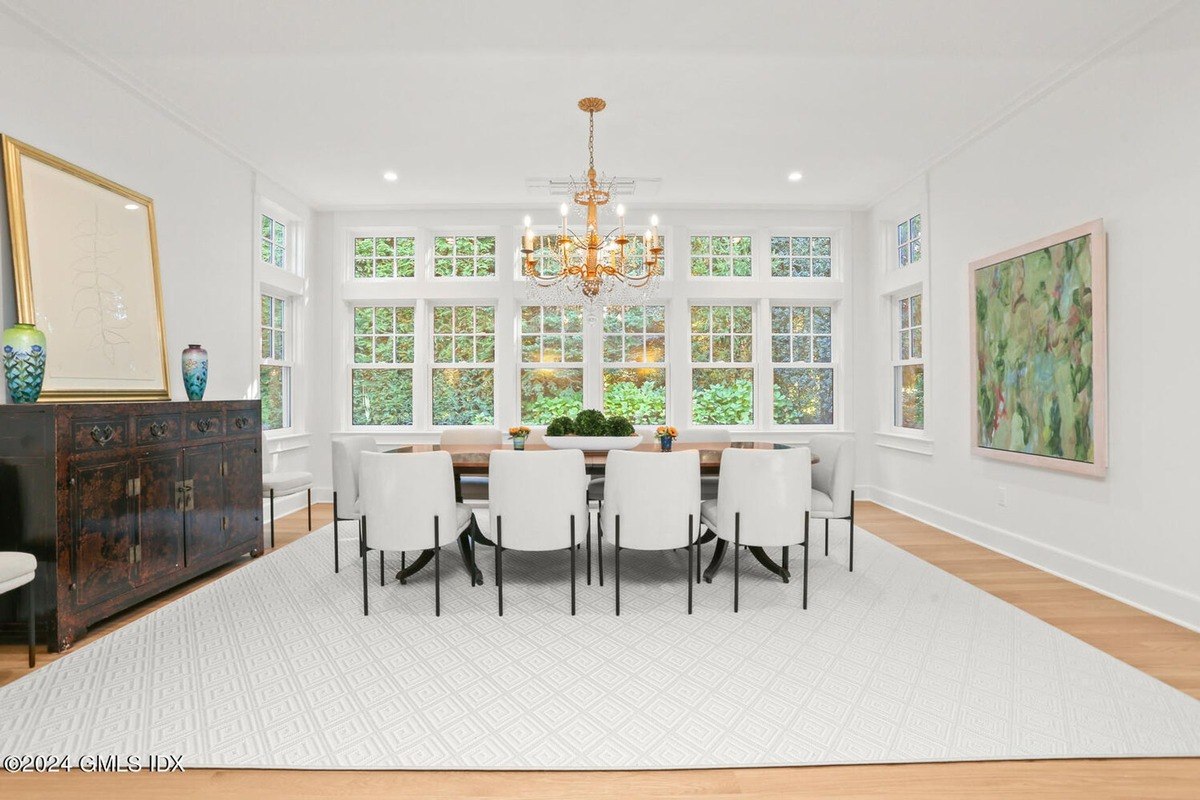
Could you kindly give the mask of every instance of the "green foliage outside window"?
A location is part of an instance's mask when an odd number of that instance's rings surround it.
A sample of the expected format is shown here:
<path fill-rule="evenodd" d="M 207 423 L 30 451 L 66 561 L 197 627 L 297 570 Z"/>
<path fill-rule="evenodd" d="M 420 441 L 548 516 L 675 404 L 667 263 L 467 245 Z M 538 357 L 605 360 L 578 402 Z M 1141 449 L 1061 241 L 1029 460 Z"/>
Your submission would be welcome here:
<path fill-rule="evenodd" d="M 606 369 L 603 374 L 604 390 L 604 411 L 606 415 L 623 417 L 638 425 L 657 425 L 666 423 L 666 408 L 665 369 L 651 368 L 630 368 L 626 369 Z"/>
<path fill-rule="evenodd" d="M 411 425 L 413 421 L 413 374 L 411 369 L 353 369 L 352 374 L 352 425 Z"/>
<path fill-rule="evenodd" d="M 285 395 L 285 367 L 268 365 L 261 365 L 260 370 L 260 393 L 262 413 L 262 426 L 264 430 L 276 430 L 287 427 Z"/>
<path fill-rule="evenodd" d="M 491 368 L 437 368 L 432 371 L 433 424 L 437 426 L 494 425 L 494 374 Z"/>
<path fill-rule="evenodd" d="M 692 422 L 698 425 L 753 425 L 754 386 L 753 369 L 713 368 L 711 369 L 693 369 L 692 412 Z"/>

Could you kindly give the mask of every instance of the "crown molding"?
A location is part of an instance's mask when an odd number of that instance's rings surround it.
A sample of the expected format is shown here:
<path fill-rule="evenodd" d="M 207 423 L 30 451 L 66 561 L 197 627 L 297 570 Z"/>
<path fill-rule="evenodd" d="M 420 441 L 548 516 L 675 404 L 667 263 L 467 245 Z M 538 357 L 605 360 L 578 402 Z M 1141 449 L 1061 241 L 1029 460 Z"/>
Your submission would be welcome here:
<path fill-rule="evenodd" d="M 948 149 L 926 161 L 920 169 L 867 205 L 871 209 L 898 193 L 971 145 L 1003 125 L 1024 110 L 1104 60 L 1133 39 L 1183 5 L 1186 0 L 1166 0 L 1155 11 L 1138 13 L 1118 26 L 1118 33 L 1102 40 L 1086 54 L 1053 72 L 1044 79 L 1034 84 L 951 145 Z"/>
<path fill-rule="evenodd" d="M 0 10 L 79 61 L 129 93 L 188 132 L 257 175 L 266 178 L 311 208 L 316 208 L 316 204 L 303 194 L 294 190 L 289 183 L 274 176 L 238 149 L 210 131 L 190 117 L 167 99 L 140 83 L 111 60 L 91 51 L 65 36 L 47 27 L 23 10 L 15 7 L 7 0 L 0 0 Z"/>

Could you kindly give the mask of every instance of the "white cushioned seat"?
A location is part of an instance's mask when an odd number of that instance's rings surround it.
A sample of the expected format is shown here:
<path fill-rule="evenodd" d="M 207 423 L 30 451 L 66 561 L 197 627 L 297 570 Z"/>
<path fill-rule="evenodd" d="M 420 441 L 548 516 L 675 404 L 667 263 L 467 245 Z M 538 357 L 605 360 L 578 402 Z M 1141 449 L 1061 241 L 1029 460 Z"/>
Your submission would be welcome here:
<path fill-rule="evenodd" d="M 812 502 L 811 509 L 814 516 L 828 516 L 832 514 L 834 508 L 833 499 L 826 493 L 815 489 L 811 492 L 812 496 Z"/>
<path fill-rule="evenodd" d="M 291 472 L 272 472 L 263 474 L 263 495 L 268 496 L 273 488 L 276 497 L 301 491 L 311 487 L 313 480 L 313 476 L 310 472 L 295 471 Z"/>
<path fill-rule="evenodd" d="M 5 551 L 0 553 L 0 594 L 24 585 L 33 580 L 37 566 L 37 559 L 30 553 Z"/>
<path fill-rule="evenodd" d="M 715 529 L 718 517 L 718 509 L 717 500 L 713 499 L 709 500 L 704 500 L 701 504 L 700 517 L 703 524 L 711 529 Z"/>
<path fill-rule="evenodd" d="M 468 506 L 462 503 L 456 503 L 456 524 L 458 533 L 461 533 L 467 529 L 471 521 L 473 510 Z"/>

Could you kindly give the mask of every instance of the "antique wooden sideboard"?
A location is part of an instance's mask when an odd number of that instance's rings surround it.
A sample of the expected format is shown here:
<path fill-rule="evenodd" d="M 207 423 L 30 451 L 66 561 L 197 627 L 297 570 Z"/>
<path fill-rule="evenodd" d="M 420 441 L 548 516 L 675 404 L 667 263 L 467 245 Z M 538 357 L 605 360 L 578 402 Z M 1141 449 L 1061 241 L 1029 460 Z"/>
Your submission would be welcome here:
<path fill-rule="evenodd" d="M 92 624 L 192 578 L 248 554 L 257 557 L 263 548 L 262 507 L 261 412 L 259 400 L 234 401 L 0 405 L 0 549 L 31 552 L 37 557 L 38 639 L 55 650 L 67 649 Z M 0 629 L 14 633 L 26 624 L 25 591 L 0 595 Z"/>

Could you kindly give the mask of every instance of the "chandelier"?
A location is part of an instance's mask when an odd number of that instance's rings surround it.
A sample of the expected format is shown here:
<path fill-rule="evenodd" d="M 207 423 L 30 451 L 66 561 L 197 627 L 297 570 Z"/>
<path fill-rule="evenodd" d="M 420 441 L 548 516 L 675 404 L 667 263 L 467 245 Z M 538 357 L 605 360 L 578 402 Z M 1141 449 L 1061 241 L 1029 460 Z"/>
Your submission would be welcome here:
<path fill-rule="evenodd" d="M 597 305 L 637 305 L 653 292 L 662 273 L 661 263 L 663 250 L 659 237 L 657 216 L 651 218 L 651 224 L 639 242 L 626 236 L 624 205 L 617 205 L 615 226 L 602 233 L 601 211 L 610 202 L 613 180 L 597 173 L 594 164 L 594 116 L 607 106 L 603 99 L 591 97 L 579 101 L 578 106 L 589 118 L 588 152 L 589 164 L 585 179 L 570 178 L 570 191 L 579 214 L 585 218 L 585 227 L 580 234 L 569 227 L 570 206 L 564 202 L 560 208 L 562 227 L 556 235 L 535 236 L 527 215 L 521 250 L 529 298 L 545 305 L 585 305 L 589 321 L 594 319 Z"/>

